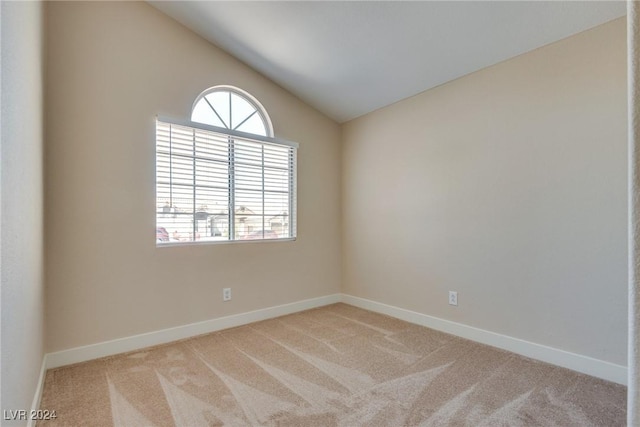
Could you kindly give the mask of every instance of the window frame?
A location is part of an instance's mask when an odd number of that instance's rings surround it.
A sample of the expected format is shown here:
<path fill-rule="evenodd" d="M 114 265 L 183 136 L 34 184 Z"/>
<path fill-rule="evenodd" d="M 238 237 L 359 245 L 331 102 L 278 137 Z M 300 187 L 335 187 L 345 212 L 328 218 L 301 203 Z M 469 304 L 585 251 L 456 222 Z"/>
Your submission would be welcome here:
<path fill-rule="evenodd" d="M 285 237 L 273 239 L 234 239 L 197 241 L 197 240 L 160 242 L 156 239 L 156 248 L 163 247 L 198 245 L 212 245 L 236 243 L 261 242 L 284 242 L 297 240 L 297 152 L 299 143 L 269 136 L 264 136 L 206 124 L 189 120 L 179 119 L 158 115 L 155 121 L 155 154 L 154 156 L 157 174 L 157 126 L 158 122 L 212 132 L 242 139 L 252 140 L 268 144 L 290 147 L 294 149 L 294 154 L 292 159 L 291 182 L 292 189 L 289 193 L 289 237 Z M 235 203 L 229 201 L 229 225 L 235 216 Z M 155 202 L 156 228 L 158 227 L 157 190 L 157 175 L 155 181 Z M 268 115 L 264 114 L 267 122 L 271 125 Z M 230 187 L 232 179 L 230 174 L 229 183 Z M 264 111 L 258 108 L 258 114 Z M 244 92 L 236 92 L 243 96 Z M 205 91 L 201 95 L 209 93 Z"/>
<path fill-rule="evenodd" d="M 229 92 L 242 98 L 250 104 L 257 112 L 260 116 L 265 126 L 266 133 L 266 137 L 274 138 L 274 132 L 272 122 L 263 105 L 254 97 L 248 93 L 236 87 L 227 85 L 218 85 L 207 89 L 199 94 L 193 102 L 191 110 L 191 117 L 195 108 L 202 99 L 215 92 Z M 220 128 L 228 131 L 246 133 L 241 131 L 236 131 L 231 128 Z M 200 122 L 194 122 L 192 123 L 204 124 L 208 126 L 217 127 L 215 126 Z M 248 135 L 262 136 L 263 135 L 252 134 Z"/>

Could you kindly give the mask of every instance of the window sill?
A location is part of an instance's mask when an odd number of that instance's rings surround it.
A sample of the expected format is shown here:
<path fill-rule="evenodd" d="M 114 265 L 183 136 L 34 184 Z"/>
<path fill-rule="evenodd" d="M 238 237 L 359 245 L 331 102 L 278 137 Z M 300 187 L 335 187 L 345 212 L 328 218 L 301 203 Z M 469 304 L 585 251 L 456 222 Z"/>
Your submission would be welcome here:
<path fill-rule="evenodd" d="M 190 241 L 184 242 L 176 241 L 158 244 L 156 242 L 156 248 L 174 247 L 181 246 L 193 246 L 222 245 L 233 244 L 240 243 L 238 244 L 257 243 L 290 242 L 298 240 L 295 236 L 291 238 L 265 239 L 230 240 L 202 241 Z"/>

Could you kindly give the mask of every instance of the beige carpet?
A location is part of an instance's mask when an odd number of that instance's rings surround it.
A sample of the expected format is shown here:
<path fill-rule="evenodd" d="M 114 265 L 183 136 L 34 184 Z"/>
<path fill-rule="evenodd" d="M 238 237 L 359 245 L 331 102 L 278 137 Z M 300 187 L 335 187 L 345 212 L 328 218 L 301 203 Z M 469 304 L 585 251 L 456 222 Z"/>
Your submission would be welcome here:
<path fill-rule="evenodd" d="M 37 425 L 138 426 L 244 426 L 253 425 L 286 426 L 620 426 L 625 424 L 626 388 L 621 386 L 347 305 L 337 304 L 135 352 L 48 371 L 41 408 L 57 411 L 58 419 Z"/>

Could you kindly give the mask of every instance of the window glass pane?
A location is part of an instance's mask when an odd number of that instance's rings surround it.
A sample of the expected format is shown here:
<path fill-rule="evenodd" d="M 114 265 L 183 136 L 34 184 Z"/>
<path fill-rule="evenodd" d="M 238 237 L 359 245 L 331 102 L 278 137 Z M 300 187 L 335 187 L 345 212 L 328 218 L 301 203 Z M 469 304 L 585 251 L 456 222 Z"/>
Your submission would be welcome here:
<path fill-rule="evenodd" d="M 289 198 L 287 194 L 277 193 L 265 192 L 264 200 L 265 204 L 265 215 L 269 216 L 273 216 L 278 215 L 287 214 L 289 210 Z"/>
<path fill-rule="evenodd" d="M 261 191 L 241 190 L 236 190 L 235 197 L 236 209 L 236 213 L 240 212 L 242 216 L 249 216 L 262 215 L 262 203 L 263 203 Z"/>
<path fill-rule="evenodd" d="M 224 162 L 228 162 L 229 152 L 228 136 L 224 135 L 221 135 L 210 132 L 198 131 L 195 134 L 195 142 L 196 156 L 200 158 L 205 158 Z"/>
<path fill-rule="evenodd" d="M 254 239 L 258 237 L 256 234 L 261 232 L 263 223 L 261 194 L 249 192 L 236 192 L 235 228 L 235 238 L 239 240 L 244 239 Z"/>
<path fill-rule="evenodd" d="M 191 121 L 201 123 L 208 124 L 214 126 L 220 127 L 224 127 L 223 123 L 219 119 L 211 108 L 204 99 L 200 99 L 200 100 L 195 106 L 192 112 Z"/>
<path fill-rule="evenodd" d="M 170 158 L 168 154 L 160 153 L 156 153 L 156 180 L 158 184 L 169 184 L 171 178 L 170 171 Z"/>
<path fill-rule="evenodd" d="M 158 201 L 157 205 L 163 204 L 159 209 L 156 222 L 157 228 L 163 228 L 167 233 L 169 239 L 168 242 L 189 241 L 192 235 L 193 221 L 192 211 L 193 201 L 193 188 L 189 186 L 179 185 L 174 185 L 170 186 L 158 186 L 160 190 L 157 190 Z"/>
<path fill-rule="evenodd" d="M 228 190 L 215 189 L 204 187 L 196 187 L 196 194 L 195 231 L 195 241 L 207 241 L 228 240 Z"/>
<path fill-rule="evenodd" d="M 284 169 L 288 169 L 289 165 L 289 155 L 290 147 L 280 147 L 266 144 L 264 147 L 264 151 L 265 157 L 264 162 L 265 166 L 274 167 L 278 167 Z"/>
<path fill-rule="evenodd" d="M 289 176 L 290 174 L 288 170 L 273 169 L 265 168 L 264 175 L 264 179 L 265 191 L 279 192 L 288 194 L 290 186 L 289 185 Z"/>
<path fill-rule="evenodd" d="M 236 94 L 232 93 L 231 95 L 232 109 L 232 122 L 231 129 L 237 129 L 238 125 L 245 121 L 248 117 L 256 111 L 256 108 L 243 98 Z"/>
<path fill-rule="evenodd" d="M 238 131 L 250 133 L 263 136 L 267 136 L 266 128 L 264 123 L 262 119 L 259 114 L 255 114 L 245 122 L 236 129 Z"/>
<path fill-rule="evenodd" d="M 289 230 L 288 215 L 275 215 L 273 216 L 269 216 L 266 222 L 267 226 L 266 231 L 268 231 L 271 236 L 275 236 L 275 238 L 286 238 L 290 237 Z"/>
<path fill-rule="evenodd" d="M 170 185 L 158 182 L 156 186 L 156 210 L 158 217 L 162 218 L 169 217 L 170 213 L 171 204 L 171 200 Z"/>
<path fill-rule="evenodd" d="M 195 185 L 199 186 L 219 189 L 228 191 L 228 164 L 225 162 L 205 160 L 198 158 L 196 161 Z"/>
<path fill-rule="evenodd" d="M 181 185 L 192 186 L 193 184 L 194 176 L 193 159 L 176 155 L 171 156 L 171 181 L 173 185 Z"/>
<path fill-rule="evenodd" d="M 229 99 L 230 93 L 225 91 L 216 91 L 204 96 L 210 103 L 223 121 L 222 127 L 229 128 L 230 118 L 230 110 Z"/>
<path fill-rule="evenodd" d="M 234 145 L 235 153 L 235 158 L 236 164 L 249 165 L 255 165 L 259 166 L 262 165 L 262 144 L 252 142 L 244 140 L 235 139 Z"/>
<path fill-rule="evenodd" d="M 235 172 L 235 184 L 236 190 L 243 190 L 262 191 L 263 179 L 261 167 L 251 166 L 236 165 Z"/>
<path fill-rule="evenodd" d="M 169 147 L 172 155 L 193 156 L 193 130 L 184 126 L 171 125 L 171 133 L 169 141 Z"/>

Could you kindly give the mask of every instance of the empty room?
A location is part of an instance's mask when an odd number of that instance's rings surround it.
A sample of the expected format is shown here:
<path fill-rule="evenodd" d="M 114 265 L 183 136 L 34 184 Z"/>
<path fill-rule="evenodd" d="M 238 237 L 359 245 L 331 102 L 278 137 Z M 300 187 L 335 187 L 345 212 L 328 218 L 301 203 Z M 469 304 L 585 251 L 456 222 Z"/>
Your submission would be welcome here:
<path fill-rule="evenodd" d="M 640 6 L 622 1 L 413 2 L 1 1 L 0 6 L 1 59 L 0 126 L 1 424 L 11 426 L 605 426 L 640 425 L 637 328 L 639 321 L 640 233 L 640 174 L 635 170 L 640 122 L 639 106 Z"/>

